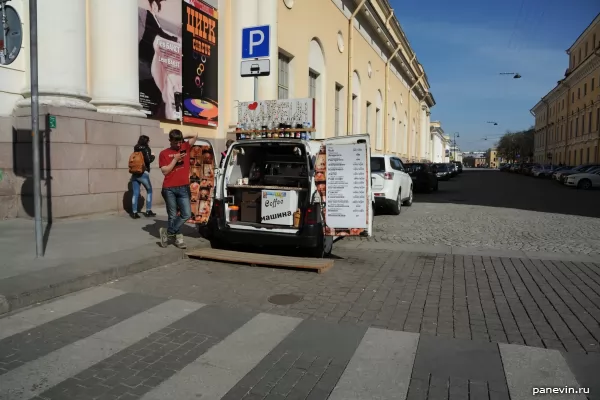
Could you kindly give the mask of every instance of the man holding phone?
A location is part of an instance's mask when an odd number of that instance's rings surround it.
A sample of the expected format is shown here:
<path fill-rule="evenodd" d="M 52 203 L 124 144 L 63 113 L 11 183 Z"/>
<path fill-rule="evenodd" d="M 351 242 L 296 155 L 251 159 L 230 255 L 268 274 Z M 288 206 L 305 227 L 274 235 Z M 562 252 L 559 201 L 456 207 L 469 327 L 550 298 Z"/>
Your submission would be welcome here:
<path fill-rule="evenodd" d="M 189 187 L 190 183 L 189 177 L 190 167 L 190 149 L 195 143 L 197 139 L 196 135 L 183 136 L 183 134 L 179 129 L 174 129 L 169 132 L 170 147 L 162 151 L 159 155 L 159 166 L 164 176 L 162 191 L 162 195 L 165 201 L 168 215 L 168 228 L 160 228 L 160 238 L 162 247 L 166 247 L 170 240 L 174 239 L 175 246 L 182 249 L 186 248 L 180 229 L 191 216 L 190 189 Z M 178 208 L 180 212 L 179 217 L 177 214 Z M 187 143 L 184 139 L 188 139 Z"/>

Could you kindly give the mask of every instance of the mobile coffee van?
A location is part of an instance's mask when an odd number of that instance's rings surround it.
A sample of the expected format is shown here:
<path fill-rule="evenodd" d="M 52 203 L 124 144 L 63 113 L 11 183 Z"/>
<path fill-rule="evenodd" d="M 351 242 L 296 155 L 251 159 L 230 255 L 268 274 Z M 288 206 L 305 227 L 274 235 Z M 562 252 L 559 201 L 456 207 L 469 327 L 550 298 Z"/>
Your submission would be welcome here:
<path fill-rule="evenodd" d="M 373 206 L 370 174 L 370 135 L 359 135 L 335 137 L 317 141 L 310 139 L 310 134 L 299 129 L 276 129 L 244 131 L 229 148 L 223 168 L 214 170 L 214 183 L 202 197 L 197 208 L 205 216 L 195 220 L 214 248 L 225 248 L 229 245 L 284 246 L 305 249 L 310 256 L 321 257 L 331 252 L 334 241 L 347 236 L 372 236 Z"/>

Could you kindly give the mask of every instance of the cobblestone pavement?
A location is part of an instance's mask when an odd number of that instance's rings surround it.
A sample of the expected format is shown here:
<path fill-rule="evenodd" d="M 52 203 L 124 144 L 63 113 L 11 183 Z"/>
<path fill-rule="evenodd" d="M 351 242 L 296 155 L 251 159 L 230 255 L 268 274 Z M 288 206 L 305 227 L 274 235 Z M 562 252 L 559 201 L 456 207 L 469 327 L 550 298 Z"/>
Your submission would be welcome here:
<path fill-rule="evenodd" d="M 600 265 L 591 263 L 469 256 L 404 253 L 381 250 L 342 250 L 333 268 L 324 274 L 238 265 L 190 259 L 126 278 L 110 285 L 118 289 L 194 301 L 247 307 L 256 310 L 296 317 L 318 319 L 448 337 L 534 346 L 573 352 L 600 353 Z M 275 294 L 292 294 L 302 297 L 301 301 L 288 306 L 274 305 L 267 300 Z"/>
<path fill-rule="evenodd" d="M 495 171 L 468 171 L 448 182 L 440 182 L 439 192 L 416 195 L 413 207 L 404 207 L 400 216 L 377 215 L 374 220 L 374 237 L 357 240 L 410 244 L 439 245 L 539 252 L 598 255 L 600 251 L 600 191 L 581 191 L 565 187 L 556 182 Z"/>

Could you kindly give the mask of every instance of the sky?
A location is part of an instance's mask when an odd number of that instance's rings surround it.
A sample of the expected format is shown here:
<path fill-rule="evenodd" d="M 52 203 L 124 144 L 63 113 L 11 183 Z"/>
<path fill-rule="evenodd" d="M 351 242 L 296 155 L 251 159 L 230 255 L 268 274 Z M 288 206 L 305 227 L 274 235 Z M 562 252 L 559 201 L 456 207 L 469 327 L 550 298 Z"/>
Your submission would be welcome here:
<path fill-rule="evenodd" d="M 468 151 L 488 149 L 505 131 L 526 129 L 535 123 L 529 110 L 563 77 L 568 64 L 567 50 L 600 11 L 599 0 L 574 0 L 570 2 L 554 0 L 508 0 L 500 1 L 470 0 L 430 0 L 426 2 L 399 0 L 390 0 L 395 13 L 427 75 L 436 104 L 432 111 L 431 120 L 440 120 L 446 134 L 459 133 L 458 144 L 461 149 Z M 518 72 L 523 78 L 514 80 L 511 75 L 499 75 L 503 72 Z M 498 122 L 497 127 L 486 122 Z"/>

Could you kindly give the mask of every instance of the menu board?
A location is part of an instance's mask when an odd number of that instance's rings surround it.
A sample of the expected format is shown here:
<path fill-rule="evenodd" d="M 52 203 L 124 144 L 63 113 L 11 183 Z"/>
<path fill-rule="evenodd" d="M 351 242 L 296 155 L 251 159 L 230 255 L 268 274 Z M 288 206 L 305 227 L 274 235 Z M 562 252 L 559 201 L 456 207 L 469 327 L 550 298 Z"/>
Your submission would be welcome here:
<path fill-rule="evenodd" d="M 367 228 L 368 213 L 367 174 L 367 157 L 366 144 L 332 144 L 326 146 L 326 216 L 327 226 L 334 229 L 339 228 Z"/>

